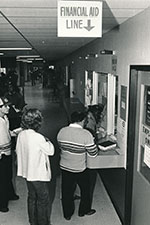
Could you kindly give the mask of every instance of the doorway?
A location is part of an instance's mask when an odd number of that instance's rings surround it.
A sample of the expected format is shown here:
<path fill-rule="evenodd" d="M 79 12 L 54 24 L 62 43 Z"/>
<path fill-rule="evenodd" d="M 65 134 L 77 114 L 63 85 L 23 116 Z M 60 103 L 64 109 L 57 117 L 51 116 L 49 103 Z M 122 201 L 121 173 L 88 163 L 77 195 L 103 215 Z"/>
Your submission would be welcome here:
<path fill-rule="evenodd" d="M 125 225 L 145 225 L 149 224 L 150 218 L 149 210 L 150 202 L 150 178 L 149 180 L 150 168 L 149 157 L 150 149 L 149 132 L 150 134 L 149 113 L 149 107 L 150 75 L 150 66 L 130 66 L 129 99 L 128 130 L 127 153 L 127 157 L 126 180 L 125 217 Z"/>
<path fill-rule="evenodd" d="M 115 169 L 103 170 L 99 171 L 103 181 L 108 193 L 121 220 L 124 225 L 145 225 L 149 224 L 150 218 L 149 210 L 150 202 L 150 165 L 149 161 L 150 143 L 149 139 L 150 135 L 150 123 L 146 123 L 146 117 L 148 121 L 150 114 L 146 114 L 146 110 L 148 107 L 148 103 L 146 107 L 146 101 L 148 102 L 148 96 L 150 85 L 150 66 L 146 66 L 131 66 L 130 69 L 129 92 L 129 103 L 128 122 L 127 145 L 127 158 L 126 169 L 117 168 L 117 174 Z"/>

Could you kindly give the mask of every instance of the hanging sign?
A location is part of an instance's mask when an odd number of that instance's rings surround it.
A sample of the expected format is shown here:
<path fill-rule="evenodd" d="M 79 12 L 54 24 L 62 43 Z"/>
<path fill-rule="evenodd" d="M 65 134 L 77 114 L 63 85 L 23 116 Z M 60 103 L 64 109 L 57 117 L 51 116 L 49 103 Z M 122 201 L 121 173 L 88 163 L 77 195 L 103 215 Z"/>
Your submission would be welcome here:
<path fill-rule="evenodd" d="M 101 37 L 102 35 L 102 2 L 94 1 L 58 1 L 58 37 Z"/>

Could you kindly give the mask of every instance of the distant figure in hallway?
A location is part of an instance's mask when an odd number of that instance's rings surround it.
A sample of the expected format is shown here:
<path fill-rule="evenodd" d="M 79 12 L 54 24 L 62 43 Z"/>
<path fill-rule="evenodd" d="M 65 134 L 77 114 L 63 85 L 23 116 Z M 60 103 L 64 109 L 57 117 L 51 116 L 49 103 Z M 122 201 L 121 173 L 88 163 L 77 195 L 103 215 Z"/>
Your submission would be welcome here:
<path fill-rule="evenodd" d="M 61 152 L 60 157 L 60 165 L 62 176 L 62 205 L 64 218 L 69 221 L 74 213 L 75 208 L 74 201 L 74 196 L 75 186 L 77 183 L 81 191 L 81 199 L 78 212 L 78 216 L 82 217 L 85 215 L 93 215 L 96 211 L 95 209 L 91 209 L 90 185 L 90 178 L 89 171 L 86 167 L 86 160 L 87 154 L 92 157 L 97 156 L 98 151 L 97 147 L 94 142 L 92 134 L 87 130 L 83 128 L 85 123 L 86 115 L 84 112 L 75 112 L 71 114 L 71 123 L 69 126 L 62 128 L 59 132 L 57 136 L 58 143 L 60 147 Z"/>
<path fill-rule="evenodd" d="M 41 112 L 37 109 L 26 109 L 22 116 L 21 122 L 21 126 L 23 130 L 18 135 L 16 148 L 18 168 L 17 173 L 18 176 L 22 176 L 26 180 L 28 191 L 28 201 L 27 199 L 28 207 L 28 211 L 29 221 L 31 225 L 50 225 L 50 204 L 49 187 L 49 183 L 51 179 L 51 171 L 49 157 L 47 156 L 52 156 L 54 153 L 54 147 L 50 140 L 42 135 L 38 131 L 41 126 L 42 121 L 42 117 Z"/>
<path fill-rule="evenodd" d="M 70 113 L 67 105 L 66 98 L 66 92 L 64 83 L 61 77 L 58 77 L 56 81 L 56 82 L 58 93 L 60 103 L 60 107 L 63 107 L 65 111 L 67 117 L 68 125 L 70 122 Z"/>
<path fill-rule="evenodd" d="M 22 94 L 20 92 L 20 88 L 18 86 L 14 86 L 11 84 L 9 84 L 7 92 L 6 91 L 5 96 L 9 101 L 11 103 L 9 112 L 8 116 L 10 124 L 10 129 L 12 130 L 16 128 L 20 127 L 21 118 L 21 114 L 23 109 L 26 104 L 24 100 L 24 98 Z"/>
<path fill-rule="evenodd" d="M 9 69 L 8 73 L 7 74 L 7 79 L 8 83 L 14 85 L 12 86 L 17 86 L 18 79 L 18 75 L 15 70 L 16 69 Z"/>
<path fill-rule="evenodd" d="M 11 152 L 12 148 L 11 141 L 11 137 L 9 127 L 9 121 L 7 115 L 9 112 L 9 106 L 8 99 L 7 99 L 4 97 L 0 97 L 0 212 L 2 212 L 4 213 L 9 211 L 8 204 L 9 200 L 18 200 L 19 198 L 19 196 L 15 194 L 14 188 L 12 182 L 12 156 Z"/>
<path fill-rule="evenodd" d="M 36 84 L 36 71 L 32 70 L 31 72 L 30 70 L 31 82 L 32 86 L 35 86 Z"/>

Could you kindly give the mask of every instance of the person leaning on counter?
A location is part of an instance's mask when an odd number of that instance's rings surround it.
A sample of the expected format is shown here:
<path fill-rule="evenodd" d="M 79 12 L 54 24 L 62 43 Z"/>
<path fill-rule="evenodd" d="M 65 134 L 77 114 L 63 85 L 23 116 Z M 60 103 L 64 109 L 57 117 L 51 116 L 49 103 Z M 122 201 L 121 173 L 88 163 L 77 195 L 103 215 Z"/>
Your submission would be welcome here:
<path fill-rule="evenodd" d="M 103 112 L 105 108 L 102 104 L 99 104 L 95 105 L 89 105 L 87 111 L 87 118 L 85 122 L 84 128 L 90 131 L 93 136 L 94 136 L 96 142 L 99 139 L 104 138 L 106 136 L 106 132 L 104 128 L 100 125 L 102 125 L 103 116 Z"/>

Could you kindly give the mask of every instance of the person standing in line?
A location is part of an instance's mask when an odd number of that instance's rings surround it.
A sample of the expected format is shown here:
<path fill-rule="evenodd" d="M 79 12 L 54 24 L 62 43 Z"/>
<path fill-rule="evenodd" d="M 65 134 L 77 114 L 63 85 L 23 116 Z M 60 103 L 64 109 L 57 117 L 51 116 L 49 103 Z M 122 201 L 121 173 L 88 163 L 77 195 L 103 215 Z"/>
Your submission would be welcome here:
<path fill-rule="evenodd" d="M 31 78 L 31 82 L 32 86 L 35 86 L 36 84 L 36 72 L 32 70 L 33 71 L 30 71 Z"/>
<path fill-rule="evenodd" d="M 8 99 L 4 97 L 0 97 L 0 212 L 2 212 L 4 213 L 9 211 L 8 204 L 9 200 L 18 200 L 19 198 L 19 196 L 15 194 L 14 188 L 12 182 L 12 164 L 11 145 L 11 133 L 9 129 L 9 121 L 7 117 L 7 115 L 9 112 L 9 106 Z"/>
<path fill-rule="evenodd" d="M 74 197 L 75 185 L 78 184 L 81 192 L 81 198 L 78 211 L 78 216 L 82 217 L 85 215 L 93 215 L 96 211 L 95 209 L 91 209 L 90 182 L 90 178 L 89 171 L 86 167 L 86 160 L 87 154 L 92 157 L 97 157 L 98 151 L 96 144 L 94 143 L 94 139 L 91 133 L 87 130 L 83 128 L 86 117 L 86 114 L 83 112 L 76 112 L 71 113 L 71 123 L 68 127 L 61 128 L 57 136 L 57 140 L 61 151 L 60 158 L 60 165 L 62 176 L 62 205 L 64 217 L 66 220 L 70 220 L 73 214 L 75 209 L 74 202 Z"/>
<path fill-rule="evenodd" d="M 22 116 L 21 122 L 21 126 L 23 130 L 18 134 L 16 147 L 17 159 L 18 168 L 17 169 L 17 175 L 25 178 L 27 185 L 28 193 L 28 197 L 27 201 L 28 205 L 28 213 L 29 221 L 31 225 L 50 225 L 50 204 L 49 187 L 49 183 L 51 179 L 51 172 L 49 156 L 54 155 L 54 147 L 48 138 L 43 136 L 42 134 L 38 133 L 38 131 L 41 126 L 42 120 L 42 116 L 41 112 L 37 109 L 26 109 Z"/>

